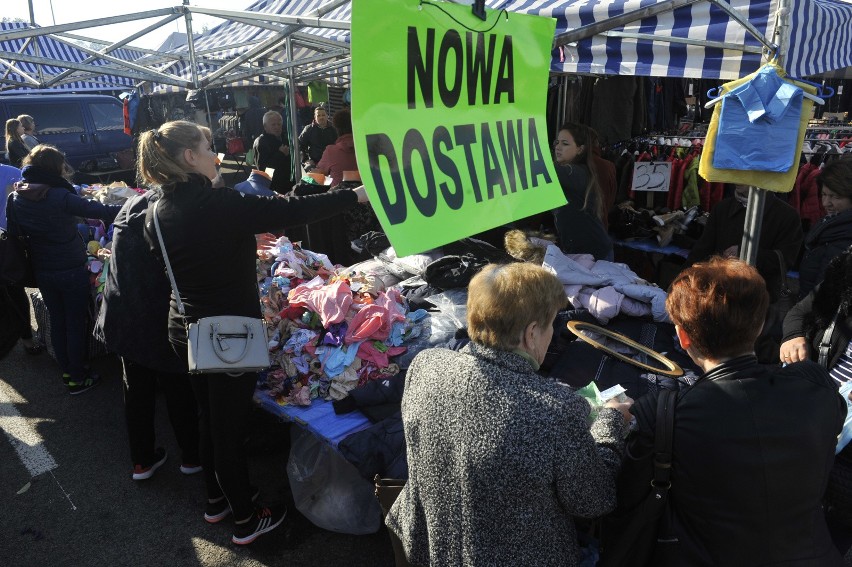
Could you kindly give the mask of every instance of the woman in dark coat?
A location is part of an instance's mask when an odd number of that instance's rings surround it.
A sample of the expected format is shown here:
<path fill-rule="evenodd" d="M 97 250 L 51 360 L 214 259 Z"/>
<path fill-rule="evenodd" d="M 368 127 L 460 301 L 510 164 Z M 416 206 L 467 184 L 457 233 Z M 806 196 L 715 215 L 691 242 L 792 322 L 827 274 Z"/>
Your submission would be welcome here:
<path fill-rule="evenodd" d="M 14 235 L 21 233 L 29 238 L 32 261 L 37 283 L 50 316 L 50 331 L 52 346 L 61 369 L 63 381 L 72 395 L 82 393 L 98 383 L 99 378 L 88 369 L 87 354 L 92 293 L 86 266 L 87 258 L 86 245 L 77 229 L 78 217 L 98 219 L 110 224 L 121 207 L 80 198 L 69 180 L 72 172 L 62 153 L 53 146 L 40 143 L 23 160 L 22 182 L 18 183 L 11 203 L 12 211 L 6 211 L 9 232 Z"/>
<path fill-rule="evenodd" d="M 848 395 L 852 388 L 852 251 L 846 251 L 831 261 L 825 273 L 825 280 L 791 309 L 784 320 L 784 341 L 781 346 L 780 355 L 784 362 L 791 363 L 806 360 L 814 361 L 825 367 L 840 388 L 841 393 Z M 852 492 L 848 483 L 833 482 L 852 475 L 852 445 L 847 445 L 836 457 L 828 492 L 829 507 L 828 518 L 830 522 L 843 525 L 841 529 L 833 530 L 834 534 L 846 534 L 845 538 L 835 537 L 835 542 L 843 554 L 852 546 Z"/>
<path fill-rule="evenodd" d="M 174 296 L 170 302 L 168 323 L 169 339 L 181 358 L 187 359 L 187 324 L 203 317 L 230 315 L 261 318 L 256 275 L 256 234 L 335 215 L 358 202 L 366 202 L 365 189 L 338 191 L 308 197 L 286 198 L 245 195 L 228 188 L 213 188 L 209 181 L 217 176 L 216 157 L 199 127 L 191 122 L 175 121 L 142 134 L 139 143 L 139 175 L 149 186 L 161 186 L 163 195 L 155 208 L 149 208 L 145 224 L 145 237 L 153 254 L 162 255 L 152 213 L 156 210 L 166 251 L 185 307 L 185 315 L 180 315 Z M 206 521 L 216 523 L 233 514 L 236 526 L 231 540 L 238 545 L 247 544 L 281 524 L 286 514 L 285 506 L 254 507 L 244 443 L 257 376 L 255 372 L 237 374 L 192 374 L 191 381 L 200 409 L 201 456 L 207 491 Z"/>
<path fill-rule="evenodd" d="M 603 222 L 605 204 L 593 159 L 593 149 L 591 145 L 587 127 L 579 124 L 567 123 L 560 128 L 554 144 L 555 170 L 568 203 L 553 211 L 560 248 L 567 254 L 591 254 L 598 260 L 613 260 L 613 245 Z"/>
<path fill-rule="evenodd" d="M 826 165 L 819 174 L 816 181 L 822 206 L 827 215 L 814 225 L 805 236 L 804 245 L 804 252 L 799 269 L 799 299 L 803 298 L 822 281 L 829 262 L 852 244 L 852 156 L 845 156 Z"/>
<path fill-rule="evenodd" d="M 24 127 L 18 119 L 10 119 L 6 121 L 5 128 L 6 153 L 9 161 L 13 167 L 21 168 L 23 158 L 30 152 L 22 137 L 25 132 Z"/>
<path fill-rule="evenodd" d="M 680 390 L 675 407 L 669 504 L 667 531 L 659 535 L 650 560 L 644 563 L 635 558 L 630 564 L 663 567 L 779 565 L 805 567 L 842 566 L 842 559 L 832 544 L 821 504 L 833 462 L 836 442 L 846 414 L 846 405 L 825 369 L 810 360 L 782 367 L 758 364 L 753 346 L 763 323 L 769 300 L 765 284 L 756 269 L 737 259 L 714 258 L 683 270 L 672 283 L 666 305 L 682 347 L 705 373 L 690 387 Z M 628 455 L 621 473 L 627 487 L 646 488 L 650 480 L 642 463 L 653 457 L 658 398 L 647 396 L 637 401 L 632 410 L 638 420 L 636 430 L 628 440 Z"/>
<path fill-rule="evenodd" d="M 165 448 L 156 446 L 155 425 L 156 394 L 159 389 L 164 395 L 169 419 L 182 454 L 180 472 L 194 475 L 202 470 L 199 449 L 197 405 L 190 383 L 186 357 L 180 357 L 170 346 L 168 334 L 168 318 L 170 285 L 158 259 L 150 250 L 144 236 L 144 223 L 147 211 L 162 196 L 160 191 L 152 189 L 147 194 L 133 197 L 126 202 L 115 219 L 110 262 L 100 311 L 95 331 L 110 352 L 118 354 L 122 361 L 125 415 L 134 480 L 147 480 L 167 459 Z"/>

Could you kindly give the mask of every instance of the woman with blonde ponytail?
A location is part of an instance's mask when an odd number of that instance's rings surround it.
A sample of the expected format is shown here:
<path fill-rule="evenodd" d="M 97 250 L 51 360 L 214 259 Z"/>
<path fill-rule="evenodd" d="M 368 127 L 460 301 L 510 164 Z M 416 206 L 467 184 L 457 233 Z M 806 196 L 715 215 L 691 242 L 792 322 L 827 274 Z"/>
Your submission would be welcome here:
<path fill-rule="evenodd" d="M 152 215 L 156 211 L 165 247 L 185 309 L 185 316 L 179 313 L 174 298 L 170 301 L 169 322 L 169 339 L 174 349 L 185 359 L 187 346 L 186 325 L 202 317 L 227 315 L 261 317 L 256 276 L 256 234 L 308 223 L 339 214 L 358 203 L 368 201 L 363 187 L 304 197 L 281 198 L 245 195 L 227 187 L 213 188 L 210 181 L 217 176 L 216 157 L 199 125 L 184 121 L 175 121 L 141 134 L 138 151 L 138 175 L 146 184 L 161 187 L 162 195 L 156 206 L 148 209 L 145 221 L 145 238 L 154 255 L 161 255 Z M 197 374 L 190 377 L 200 410 L 201 459 L 206 482 L 207 502 L 204 518 L 208 523 L 217 523 L 232 514 L 235 522 L 233 542 L 239 545 L 247 544 L 281 524 L 286 514 L 286 506 L 259 507 L 254 504 L 255 490 L 250 486 L 245 447 L 245 426 L 249 421 L 257 374 L 248 372 L 236 376 L 224 374 Z"/>

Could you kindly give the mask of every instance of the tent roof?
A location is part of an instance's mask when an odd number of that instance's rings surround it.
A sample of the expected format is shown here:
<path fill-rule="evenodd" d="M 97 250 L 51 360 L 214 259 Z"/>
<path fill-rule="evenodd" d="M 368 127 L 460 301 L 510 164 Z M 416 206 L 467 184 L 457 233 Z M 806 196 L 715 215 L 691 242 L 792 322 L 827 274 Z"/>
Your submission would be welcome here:
<path fill-rule="evenodd" d="M 111 69 L 114 63 L 103 58 L 92 56 L 90 51 L 66 39 L 49 35 L 40 35 L 32 37 L 19 37 L 11 39 L 0 39 L 0 90 L 48 88 L 67 90 L 120 90 L 131 88 L 135 83 L 132 73 L 128 71 L 129 76 L 115 76 Z M 37 32 L 38 26 L 17 22 L 0 22 L 0 33 L 30 30 Z M 126 61 L 132 61 L 142 56 L 143 52 L 122 48 L 110 52 L 110 56 Z M 80 68 L 73 76 L 68 70 L 68 62 Z"/>
<path fill-rule="evenodd" d="M 0 89 L 15 87 L 53 88 L 74 84 L 65 88 L 102 88 L 105 83 L 125 87 L 142 83 L 155 84 L 160 90 L 202 87 L 275 84 L 284 80 L 292 72 L 300 80 L 320 78 L 333 83 L 348 83 L 351 0 L 257 0 L 244 11 L 211 10 L 187 5 L 76 23 L 32 29 L 25 24 L 4 24 L 0 31 Z M 551 66 L 553 72 L 735 79 L 759 68 L 763 52 L 781 39 L 776 33 L 779 0 L 542 0 L 486 0 L 489 8 L 553 17 L 557 20 L 555 44 Z M 788 72 L 795 77 L 810 76 L 852 66 L 852 0 L 789 0 L 790 42 L 780 48 Z M 123 47 L 151 30 L 193 13 L 221 17 L 224 22 L 186 45 L 160 51 Z M 118 44 L 100 42 L 112 58 L 82 47 L 49 50 L 51 45 L 67 45 L 67 38 L 92 39 L 69 35 L 70 31 L 126 21 L 144 20 L 157 17 L 163 18 Z M 43 55 L 32 52 L 38 34 L 38 43 Z M 292 60 L 287 55 L 287 44 L 293 49 Z"/>

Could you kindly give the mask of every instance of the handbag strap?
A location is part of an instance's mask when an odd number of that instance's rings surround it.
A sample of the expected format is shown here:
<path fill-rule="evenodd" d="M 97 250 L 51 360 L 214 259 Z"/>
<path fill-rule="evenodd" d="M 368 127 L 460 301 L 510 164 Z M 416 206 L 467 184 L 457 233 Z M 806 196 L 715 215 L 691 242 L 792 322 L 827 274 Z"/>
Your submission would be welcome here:
<path fill-rule="evenodd" d="M 818 363 L 825 368 L 828 368 L 829 360 L 829 355 L 832 336 L 841 313 L 842 303 L 841 303 L 830 324 L 824 332 L 818 350 L 819 355 L 818 359 Z"/>
<path fill-rule="evenodd" d="M 662 387 L 659 392 L 657 402 L 655 441 L 654 474 L 651 485 L 661 495 L 665 494 L 671 486 L 670 478 L 671 472 L 675 406 L 677 401 L 677 390 Z"/>
<path fill-rule="evenodd" d="M 787 274 L 786 263 L 785 259 L 781 251 L 777 249 L 774 250 L 778 258 L 780 266 L 781 286 L 782 291 L 789 289 L 787 278 Z"/>
<path fill-rule="evenodd" d="M 175 296 L 178 309 L 181 316 L 185 316 L 185 309 L 178 290 L 162 235 L 158 219 L 157 208 L 160 202 L 159 200 L 154 204 L 153 215 L 154 223 L 159 245 L 165 264 L 172 289 Z"/>

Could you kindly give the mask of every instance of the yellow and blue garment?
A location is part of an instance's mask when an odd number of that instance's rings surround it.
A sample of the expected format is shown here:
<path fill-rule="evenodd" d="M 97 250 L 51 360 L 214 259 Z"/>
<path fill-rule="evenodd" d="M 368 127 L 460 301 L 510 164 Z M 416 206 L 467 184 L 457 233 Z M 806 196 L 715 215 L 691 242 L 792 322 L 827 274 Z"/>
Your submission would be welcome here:
<path fill-rule="evenodd" d="M 753 79 L 723 95 L 719 123 L 719 131 L 713 163 L 716 168 L 758 171 L 785 172 L 798 163 L 798 154 L 802 143 L 797 138 L 802 109 L 803 93 L 802 89 L 781 79 L 772 66 L 763 66 Z"/>
<path fill-rule="evenodd" d="M 699 176 L 710 182 L 732 183 L 759 187 L 769 191 L 785 193 L 792 191 L 798 171 L 798 162 L 794 163 L 787 171 L 780 172 L 745 170 L 716 167 L 714 161 L 717 144 L 721 143 L 723 135 L 720 126 L 720 118 L 723 104 L 717 104 L 712 115 L 699 165 Z M 798 154 L 805 136 L 808 120 L 812 114 L 813 102 L 805 98 L 802 103 L 795 140 L 796 153 Z M 726 94 L 751 81 L 762 71 L 767 68 L 774 69 L 777 75 L 782 77 L 783 71 L 774 63 L 768 63 L 758 71 L 740 79 L 722 85 L 719 92 Z M 812 94 L 817 92 L 816 87 L 787 78 L 785 82 L 790 83 Z M 776 136 L 774 127 L 770 136 L 756 139 L 762 143 L 766 143 Z"/>

